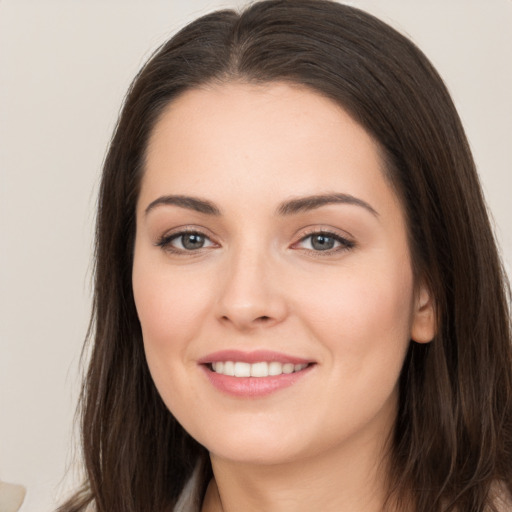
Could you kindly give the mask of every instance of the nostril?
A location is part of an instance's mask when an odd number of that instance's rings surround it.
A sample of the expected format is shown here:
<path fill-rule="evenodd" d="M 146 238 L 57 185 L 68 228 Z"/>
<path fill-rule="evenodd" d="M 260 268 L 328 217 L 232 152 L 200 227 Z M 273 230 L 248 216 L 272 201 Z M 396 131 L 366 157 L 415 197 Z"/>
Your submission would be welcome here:
<path fill-rule="evenodd" d="M 249 329 L 257 327 L 269 327 L 279 321 L 272 315 L 258 315 L 256 314 L 252 315 L 250 311 L 235 311 L 232 315 L 226 314 L 219 317 L 219 320 L 225 325 L 232 324 L 242 329 Z"/>

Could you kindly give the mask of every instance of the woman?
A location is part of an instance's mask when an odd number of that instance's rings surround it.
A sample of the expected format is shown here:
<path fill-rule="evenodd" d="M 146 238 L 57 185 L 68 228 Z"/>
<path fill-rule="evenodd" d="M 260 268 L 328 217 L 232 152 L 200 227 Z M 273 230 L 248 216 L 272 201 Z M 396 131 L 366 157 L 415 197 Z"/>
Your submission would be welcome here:
<path fill-rule="evenodd" d="M 512 479 L 511 338 L 506 279 L 500 263 L 471 154 L 460 121 L 442 81 L 422 53 L 412 43 L 380 21 L 356 9 L 323 0 L 273 0 L 256 3 L 241 13 L 219 11 L 193 22 L 158 50 L 137 76 L 129 92 L 105 164 L 99 200 L 92 355 L 82 397 L 82 428 L 87 484 L 60 510 L 135 511 L 329 510 L 402 511 L 465 511 L 508 510 Z"/>

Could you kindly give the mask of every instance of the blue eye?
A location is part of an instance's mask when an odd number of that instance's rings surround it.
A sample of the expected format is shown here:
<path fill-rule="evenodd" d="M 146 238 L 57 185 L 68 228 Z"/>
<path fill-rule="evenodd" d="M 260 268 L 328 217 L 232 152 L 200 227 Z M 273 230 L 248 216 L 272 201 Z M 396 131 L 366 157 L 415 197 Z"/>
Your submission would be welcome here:
<path fill-rule="evenodd" d="M 316 234 L 310 236 L 310 242 L 313 249 L 322 251 L 327 250 L 333 249 L 335 246 L 337 241 L 331 236 L 327 236 L 323 234 Z"/>
<path fill-rule="evenodd" d="M 180 243 L 182 248 L 189 250 L 193 250 L 202 248 L 205 244 L 206 240 L 206 236 L 196 233 L 187 233 L 180 236 L 173 240 Z"/>
<path fill-rule="evenodd" d="M 318 252 L 330 252 L 347 249 L 354 247 L 354 243 L 336 234 L 327 232 L 315 232 L 301 239 L 296 245 L 303 249 Z"/>
<path fill-rule="evenodd" d="M 180 233 L 176 233 L 169 236 L 164 236 L 156 245 L 165 249 L 178 252 L 182 251 L 185 252 L 190 252 L 209 247 L 214 245 L 212 241 L 205 235 L 199 232 L 182 232 Z"/>

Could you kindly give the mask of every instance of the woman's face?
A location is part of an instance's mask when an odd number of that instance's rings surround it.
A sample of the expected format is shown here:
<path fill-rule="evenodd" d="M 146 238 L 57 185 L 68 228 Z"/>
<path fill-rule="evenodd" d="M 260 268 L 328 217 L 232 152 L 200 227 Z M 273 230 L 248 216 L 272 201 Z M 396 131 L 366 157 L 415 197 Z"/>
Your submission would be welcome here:
<path fill-rule="evenodd" d="M 410 338 L 427 342 L 432 336 L 431 314 L 427 292 L 414 284 L 403 211 L 383 172 L 377 146 L 365 130 L 333 102 L 305 88 L 281 84 L 254 85 L 233 83 L 190 90 L 169 105 L 151 136 L 137 210 L 137 227 L 132 285 L 150 371 L 164 402 L 186 430 L 215 456 L 230 460 L 266 463 L 295 460 L 383 442 L 396 417 L 397 382 Z"/>

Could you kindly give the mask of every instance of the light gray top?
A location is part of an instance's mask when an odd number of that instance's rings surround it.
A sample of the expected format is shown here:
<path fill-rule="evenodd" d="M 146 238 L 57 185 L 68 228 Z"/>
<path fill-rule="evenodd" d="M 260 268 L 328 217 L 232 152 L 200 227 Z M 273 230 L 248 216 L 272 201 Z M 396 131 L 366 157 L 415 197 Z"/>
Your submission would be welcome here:
<path fill-rule="evenodd" d="M 200 479 L 201 465 L 197 464 L 190 478 L 184 488 L 172 512 L 200 512 L 201 507 L 200 492 Z"/>

